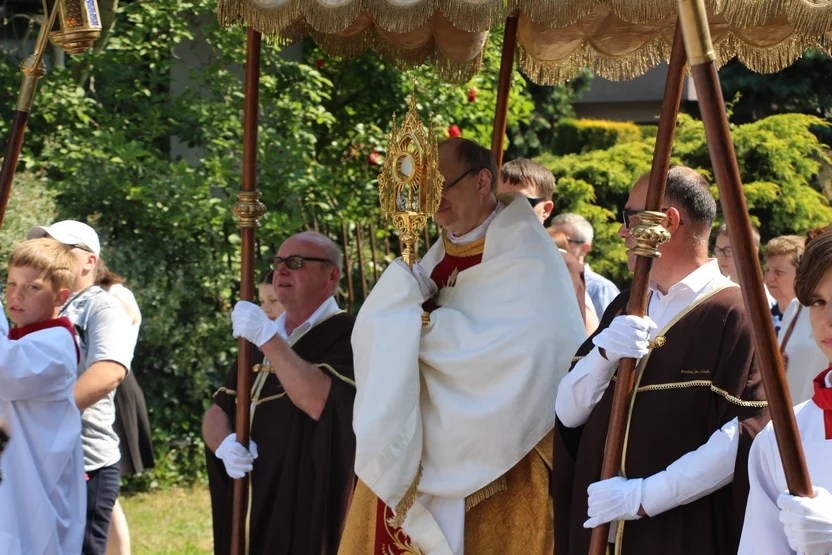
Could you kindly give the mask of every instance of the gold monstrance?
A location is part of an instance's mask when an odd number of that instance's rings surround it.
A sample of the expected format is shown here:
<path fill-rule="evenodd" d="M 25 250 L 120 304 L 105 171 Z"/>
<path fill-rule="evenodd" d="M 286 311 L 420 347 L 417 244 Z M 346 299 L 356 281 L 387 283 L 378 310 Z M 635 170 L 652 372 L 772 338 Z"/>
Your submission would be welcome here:
<path fill-rule="evenodd" d="M 385 217 L 391 217 L 394 225 L 399 232 L 404 247 L 402 258 L 411 268 L 416 260 L 419 235 L 426 225 L 428 218 L 433 217 L 439 206 L 444 185 L 444 179 L 438 169 L 438 145 L 431 118 L 429 130 L 425 129 L 416 110 L 416 95 L 414 82 L 409 108 L 400 128 L 397 128 L 394 114 L 392 131 L 388 138 L 387 155 L 379 177 L 379 196 L 382 213 Z"/>

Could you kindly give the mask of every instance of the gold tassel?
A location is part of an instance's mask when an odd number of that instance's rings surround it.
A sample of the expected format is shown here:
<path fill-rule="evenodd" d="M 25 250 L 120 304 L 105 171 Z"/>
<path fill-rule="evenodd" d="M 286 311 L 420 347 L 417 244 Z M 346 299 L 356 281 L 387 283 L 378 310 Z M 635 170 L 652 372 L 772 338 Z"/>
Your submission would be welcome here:
<path fill-rule="evenodd" d="M 497 494 L 507 491 L 508 487 L 505 475 L 504 474 L 489 484 L 465 498 L 465 511 L 466 513 L 482 502 Z"/>
<path fill-rule="evenodd" d="M 397 528 L 401 527 L 406 518 L 407 514 L 415 502 L 417 494 L 417 488 L 422 476 L 422 465 L 420 464 L 418 468 L 417 473 L 412 483 L 402 498 L 396 506 L 395 511 L 395 516 L 392 520 L 391 524 Z"/>

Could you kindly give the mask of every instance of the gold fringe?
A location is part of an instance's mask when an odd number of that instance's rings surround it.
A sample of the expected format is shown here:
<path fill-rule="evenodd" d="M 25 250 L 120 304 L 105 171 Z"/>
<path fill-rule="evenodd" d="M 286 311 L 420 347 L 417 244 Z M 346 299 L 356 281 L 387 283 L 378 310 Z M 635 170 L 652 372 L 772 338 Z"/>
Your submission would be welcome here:
<path fill-rule="evenodd" d="M 480 32 L 489 31 L 494 27 L 504 23 L 508 14 L 504 0 L 433 0 L 436 7 L 456 28 L 470 32 Z M 538 0 L 543 3 L 552 0 Z"/>
<path fill-rule="evenodd" d="M 482 48 L 477 56 L 472 60 L 464 62 L 456 62 L 447 57 L 443 51 L 437 45 L 433 55 L 433 63 L 437 74 L 443 81 L 453 84 L 463 84 L 468 82 L 480 71 L 486 43 L 484 43 Z"/>
<path fill-rule="evenodd" d="M 358 0 L 347 0 L 334 4 L 324 4 L 316 0 L 289 0 L 298 7 L 298 11 L 312 28 L 319 33 L 334 34 L 344 32 L 365 10 L 364 4 L 371 3 Z"/>
<path fill-rule="evenodd" d="M 497 494 L 507 491 L 508 487 L 505 475 L 504 474 L 489 484 L 465 498 L 465 512 L 468 512 L 482 502 Z"/>
<path fill-rule="evenodd" d="M 420 464 L 418 468 L 416 476 L 408 489 L 402 498 L 396 506 L 395 511 L 395 515 L 391 523 L 394 527 L 399 528 L 401 527 L 406 518 L 407 514 L 412 507 L 417 497 L 417 489 L 422 476 L 422 465 Z"/>
<path fill-rule="evenodd" d="M 678 0 L 607 0 L 613 13 L 622 20 L 629 23 L 638 24 L 652 24 L 663 20 L 676 14 L 678 7 Z"/>
<path fill-rule="evenodd" d="M 717 8 L 722 8 L 720 15 L 724 16 L 731 26 L 738 29 L 743 29 L 765 25 L 777 16 L 782 10 L 782 6 L 783 0 L 735 0 L 725 1 L 723 0 Z"/>
<path fill-rule="evenodd" d="M 823 5 L 807 0 L 792 0 L 787 14 L 790 23 L 797 32 L 807 37 L 812 38 L 822 37 L 827 33 L 832 32 L 832 4 L 828 2 Z"/>

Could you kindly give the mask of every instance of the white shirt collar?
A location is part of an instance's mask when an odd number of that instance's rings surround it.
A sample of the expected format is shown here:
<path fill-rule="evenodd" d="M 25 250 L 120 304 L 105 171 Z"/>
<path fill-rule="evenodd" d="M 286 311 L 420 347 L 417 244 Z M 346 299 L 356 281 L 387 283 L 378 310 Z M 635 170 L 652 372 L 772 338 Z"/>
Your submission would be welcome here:
<path fill-rule="evenodd" d="M 306 333 L 322 320 L 340 312 L 340 310 L 334 297 L 330 297 L 320 305 L 316 311 L 304 322 L 296 328 L 291 334 L 287 334 L 286 329 L 286 313 L 281 314 L 276 321 L 277 327 L 277 333 L 285 340 L 289 342 L 298 337 Z"/>
<path fill-rule="evenodd" d="M 668 289 L 667 295 L 671 295 L 680 290 L 688 290 L 697 295 L 710 283 L 715 279 L 723 277 L 720 271 L 716 259 L 710 259 L 707 263 L 699 267 L 677 283 L 672 286 Z M 656 294 L 659 299 L 665 296 L 659 289 L 656 283 L 651 281 L 650 286 L 650 290 Z"/>
<path fill-rule="evenodd" d="M 502 203 L 497 201 L 497 205 L 492 213 L 487 217 L 485 221 L 473 230 L 460 237 L 456 237 L 450 232 L 447 233 L 447 237 L 453 244 L 462 245 L 473 242 L 485 236 L 489 225 L 494 219 L 506 206 Z"/>

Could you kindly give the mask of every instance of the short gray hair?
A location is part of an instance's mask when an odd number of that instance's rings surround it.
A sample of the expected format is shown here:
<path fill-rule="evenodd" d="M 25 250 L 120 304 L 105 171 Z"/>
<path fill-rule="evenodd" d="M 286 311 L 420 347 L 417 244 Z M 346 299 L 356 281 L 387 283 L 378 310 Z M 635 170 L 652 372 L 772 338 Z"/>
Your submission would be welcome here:
<path fill-rule="evenodd" d="M 575 240 L 581 241 L 587 244 L 592 244 L 594 236 L 594 231 L 590 222 L 580 215 L 573 213 L 563 213 L 556 216 L 551 222 L 550 226 L 561 225 L 570 225 L 575 235 Z"/>
<path fill-rule="evenodd" d="M 343 272 L 343 257 L 339 247 L 330 237 L 314 231 L 305 231 L 293 235 L 292 238 L 297 238 L 307 242 L 314 243 L 324 248 L 326 257 Z"/>

